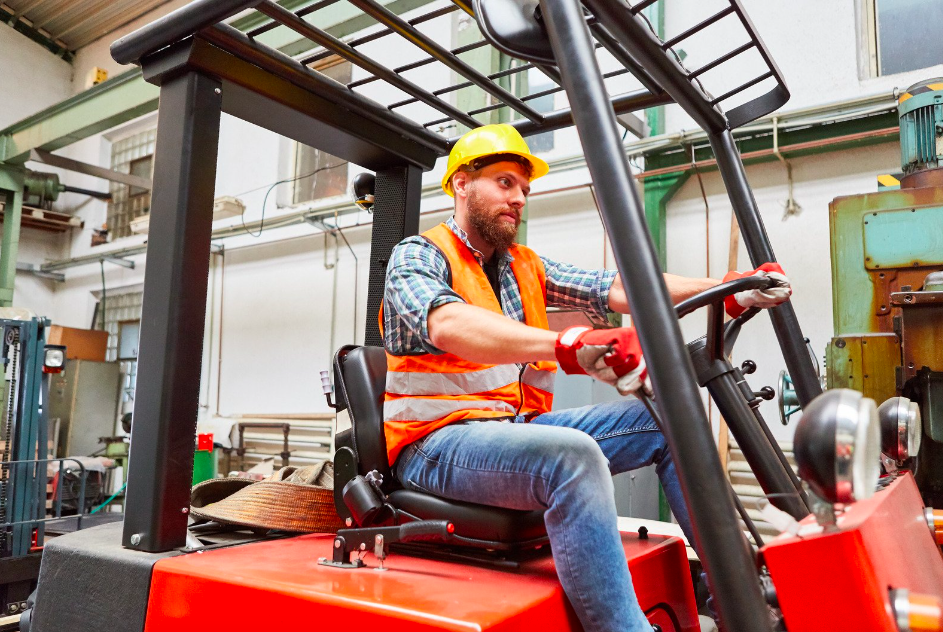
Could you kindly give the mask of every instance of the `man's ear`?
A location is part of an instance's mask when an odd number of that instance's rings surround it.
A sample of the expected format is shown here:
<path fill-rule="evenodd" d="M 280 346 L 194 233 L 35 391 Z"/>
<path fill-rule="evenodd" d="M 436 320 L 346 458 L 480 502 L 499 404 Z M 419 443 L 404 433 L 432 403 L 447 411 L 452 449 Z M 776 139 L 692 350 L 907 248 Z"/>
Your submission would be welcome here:
<path fill-rule="evenodd" d="M 452 187 L 455 197 L 460 197 L 464 198 L 467 197 L 467 189 L 470 182 L 470 178 L 468 173 L 463 171 L 457 171 L 452 178 Z"/>

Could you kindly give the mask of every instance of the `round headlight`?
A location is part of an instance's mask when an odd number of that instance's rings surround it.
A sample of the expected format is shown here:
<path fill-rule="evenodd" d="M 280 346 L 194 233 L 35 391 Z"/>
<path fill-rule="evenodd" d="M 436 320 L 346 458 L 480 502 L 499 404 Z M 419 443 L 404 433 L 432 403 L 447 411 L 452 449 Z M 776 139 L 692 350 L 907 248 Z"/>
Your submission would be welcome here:
<path fill-rule="evenodd" d="M 878 410 L 881 432 L 881 440 L 882 452 L 892 459 L 899 463 L 917 455 L 919 451 L 922 439 L 922 421 L 918 405 L 905 397 L 893 397 L 882 403 Z"/>
<path fill-rule="evenodd" d="M 875 402 L 850 389 L 836 389 L 825 392 L 808 405 L 797 427 L 794 442 L 795 455 L 801 477 L 819 497 L 833 503 L 849 503 L 873 496 L 880 473 L 880 433 Z"/>

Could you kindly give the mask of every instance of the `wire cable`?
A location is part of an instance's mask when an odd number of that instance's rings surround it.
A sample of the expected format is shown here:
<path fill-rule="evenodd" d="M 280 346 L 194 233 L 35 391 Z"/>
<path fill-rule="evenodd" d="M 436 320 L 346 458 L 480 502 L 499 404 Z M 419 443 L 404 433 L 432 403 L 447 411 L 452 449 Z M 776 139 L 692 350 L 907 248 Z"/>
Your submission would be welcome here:
<path fill-rule="evenodd" d="M 354 251 L 338 223 L 337 215 L 335 212 L 334 225 L 329 227 L 332 231 L 336 231 L 340 235 L 354 259 L 355 264 L 354 271 L 354 341 L 356 344 L 357 338 L 357 326 L 356 324 L 358 316 L 358 301 L 359 259 Z"/>
<path fill-rule="evenodd" d="M 127 481 L 119 489 L 100 505 L 94 509 L 90 511 L 89 515 L 95 514 L 106 506 L 119 495 L 124 491 L 127 485 Z"/>
<path fill-rule="evenodd" d="M 278 181 L 269 186 L 263 199 L 262 210 L 262 216 L 260 222 L 260 227 L 258 233 L 251 232 L 246 225 L 244 211 L 242 215 L 242 224 L 244 229 L 247 234 L 255 238 L 260 237 L 264 229 L 265 209 L 269 195 L 278 185 L 292 182 L 313 176 L 323 171 L 337 168 L 348 164 L 348 161 L 343 161 L 333 165 L 321 167 L 309 173 Z"/>

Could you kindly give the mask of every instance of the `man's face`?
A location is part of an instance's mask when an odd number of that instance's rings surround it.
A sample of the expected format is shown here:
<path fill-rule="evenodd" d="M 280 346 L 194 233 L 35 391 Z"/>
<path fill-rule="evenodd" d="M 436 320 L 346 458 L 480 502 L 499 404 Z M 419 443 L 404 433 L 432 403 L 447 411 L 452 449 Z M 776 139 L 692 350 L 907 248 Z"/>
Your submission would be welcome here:
<path fill-rule="evenodd" d="M 466 204 L 468 221 L 485 241 L 499 251 L 507 250 L 514 241 L 521 221 L 521 215 L 530 187 L 526 169 L 518 163 L 507 161 L 489 165 L 471 177 L 465 187 L 467 198 Z"/>

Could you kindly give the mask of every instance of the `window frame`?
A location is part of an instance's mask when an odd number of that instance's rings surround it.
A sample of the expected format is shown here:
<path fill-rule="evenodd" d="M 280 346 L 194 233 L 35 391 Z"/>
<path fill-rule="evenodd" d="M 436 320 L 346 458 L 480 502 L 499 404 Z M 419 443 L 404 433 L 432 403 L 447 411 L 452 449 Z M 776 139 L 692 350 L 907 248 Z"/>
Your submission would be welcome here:
<path fill-rule="evenodd" d="M 860 61 L 859 67 L 866 78 L 890 77 L 901 74 L 921 71 L 936 65 L 932 64 L 928 66 L 887 73 L 881 73 L 881 56 L 880 33 L 878 21 L 878 0 L 860 0 L 859 4 L 861 15 L 859 22 L 859 36 L 863 42 L 862 49 L 863 57 Z"/>
<path fill-rule="evenodd" d="M 133 236 L 130 226 L 132 221 L 149 214 L 151 191 L 140 189 L 124 183 L 112 182 L 110 189 L 112 199 L 107 203 L 106 220 L 110 236 L 109 242 Z M 150 161 L 149 178 L 153 177 L 154 161 L 156 146 L 156 124 L 145 129 L 140 129 L 112 140 L 110 148 L 110 164 L 112 169 L 124 173 L 132 173 L 132 166 L 146 160 Z M 145 153 L 119 162 L 119 155 L 125 152 L 132 154 L 143 145 Z M 119 211 L 118 204 L 126 205 Z"/>
<path fill-rule="evenodd" d="M 338 165 L 337 170 L 342 170 L 344 185 L 341 193 L 332 196 L 322 195 L 316 195 L 306 199 L 307 195 L 300 192 L 300 183 L 307 179 L 303 173 L 298 173 L 302 162 L 302 152 L 308 149 L 317 151 L 319 155 L 319 163 L 318 168 L 328 167 L 333 163 L 320 164 L 325 156 L 332 160 L 342 160 L 313 146 L 312 147 L 294 140 L 291 153 L 290 169 L 291 184 L 290 199 L 292 205 L 312 202 L 329 197 L 337 197 L 346 193 L 350 165 L 348 161 L 342 165 Z M 352 63 L 337 55 L 333 55 L 310 67 L 314 70 L 324 73 L 329 77 L 334 78 L 329 70 L 345 64 L 348 72 L 347 80 L 340 83 L 350 83 L 353 70 Z"/>

